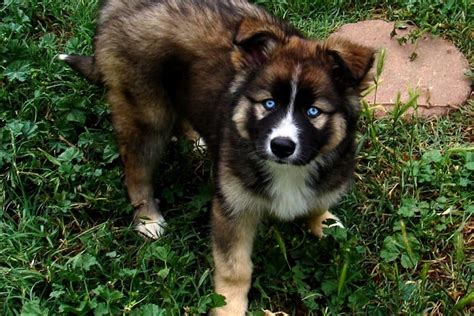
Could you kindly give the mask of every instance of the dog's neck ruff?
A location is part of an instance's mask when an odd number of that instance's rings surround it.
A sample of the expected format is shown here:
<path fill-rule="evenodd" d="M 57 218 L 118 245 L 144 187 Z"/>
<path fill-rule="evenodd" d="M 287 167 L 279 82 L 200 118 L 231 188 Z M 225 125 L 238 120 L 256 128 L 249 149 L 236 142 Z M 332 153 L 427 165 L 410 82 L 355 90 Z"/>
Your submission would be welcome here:
<path fill-rule="evenodd" d="M 314 166 L 310 164 L 303 166 L 299 166 L 284 164 L 280 164 L 273 162 L 267 162 L 266 167 L 270 179 L 267 191 L 270 197 L 271 205 L 269 212 L 278 218 L 285 220 L 289 220 L 306 214 L 314 207 L 315 191 L 310 185 L 310 179 L 312 172 L 316 172 Z"/>
<path fill-rule="evenodd" d="M 287 164 L 280 164 L 270 161 L 264 163 L 264 168 L 268 181 L 262 181 L 262 185 L 267 186 L 263 190 L 266 194 L 263 196 L 245 187 L 241 179 L 227 172 L 222 176 L 223 173 L 221 169 L 219 179 L 221 192 L 231 213 L 237 216 L 242 215 L 247 212 L 257 213 L 260 215 L 268 214 L 285 221 L 289 221 L 299 217 L 305 216 L 315 210 L 326 209 L 338 202 L 340 198 L 347 189 L 347 185 L 343 185 L 332 191 L 328 191 L 320 192 L 311 182 L 318 172 L 319 159 L 315 159 L 309 164 L 303 166 L 299 166 Z"/>

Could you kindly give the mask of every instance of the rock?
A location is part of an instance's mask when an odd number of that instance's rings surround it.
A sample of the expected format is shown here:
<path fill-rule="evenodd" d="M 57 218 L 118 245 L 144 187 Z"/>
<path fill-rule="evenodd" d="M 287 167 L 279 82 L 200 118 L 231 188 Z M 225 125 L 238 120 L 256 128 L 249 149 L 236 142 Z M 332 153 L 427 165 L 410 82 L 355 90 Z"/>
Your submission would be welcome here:
<path fill-rule="evenodd" d="M 385 66 L 376 95 L 372 92 L 365 99 L 371 104 L 381 105 L 384 110 L 375 112 L 380 115 L 392 109 L 399 91 L 402 102 L 408 99 L 408 90 L 419 92 L 418 105 L 418 115 L 430 117 L 444 115 L 459 108 L 471 96 L 471 81 L 464 75 L 469 69 L 469 63 L 460 51 L 449 41 L 441 38 L 437 38 L 425 33 L 413 44 L 410 40 L 401 46 L 397 39 L 402 38 L 414 30 L 415 26 L 408 26 L 403 29 L 394 29 L 395 22 L 387 22 L 380 20 L 369 20 L 345 25 L 331 35 L 348 39 L 373 48 L 386 50 Z"/>

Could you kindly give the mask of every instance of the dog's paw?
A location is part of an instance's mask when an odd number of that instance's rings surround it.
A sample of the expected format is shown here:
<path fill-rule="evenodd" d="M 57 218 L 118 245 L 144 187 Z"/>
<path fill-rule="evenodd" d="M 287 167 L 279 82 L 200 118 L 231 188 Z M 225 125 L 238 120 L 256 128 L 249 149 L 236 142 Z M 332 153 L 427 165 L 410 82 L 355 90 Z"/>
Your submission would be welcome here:
<path fill-rule="evenodd" d="M 203 138 L 201 137 L 199 137 L 194 140 L 193 149 L 193 151 L 198 152 L 203 152 L 207 150 L 207 146 Z"/>
<path fill-rule="evenodd" d="M 312 217 L 309 222 L 309 226 L 312 233 L 316 236 L 320 238 L 321 238 L 325 237 L 324 232 L 323 233 L 324 228 L 338 227 L 345 228 L 339 218 L 328 211 L 327 211 L 321 215 L 315 216 Z M 334 221 L 334 223 L 328 225 L 324 222 L 329 219 L 335 220 Z"/>
<path fill-rule="evenodd" d="M 196 147 L 204 149 L 208 148 L 207 147 L 205 140 L 201 137 L 199 137 L 196 141 L 195 143 Z"/>
<path fill-rule="evenodd" d="M 281 311 L 275 312 L 274 312 L 267 310 L 263 310 L 264 314 L 264 316 L 288 316 L 290 315 L 286 313 Z"/>
<path fill-rule="evenodd" d="M 62 61 L 66 61 L 68 59 L 69 55 L 65 54 L 60 54 L 57 56 L 57 60 L 58 59 Z"/>
<path fill-rule="evenodd" d="M 134 229 L 142 235 L 147 238 L 149 238 L 155 240 L 162 236 L 165 230 L 166 224 L 166 222 L 163 217 L 162 217 L 157 220 L 137 219 L 136 222 Z"/>

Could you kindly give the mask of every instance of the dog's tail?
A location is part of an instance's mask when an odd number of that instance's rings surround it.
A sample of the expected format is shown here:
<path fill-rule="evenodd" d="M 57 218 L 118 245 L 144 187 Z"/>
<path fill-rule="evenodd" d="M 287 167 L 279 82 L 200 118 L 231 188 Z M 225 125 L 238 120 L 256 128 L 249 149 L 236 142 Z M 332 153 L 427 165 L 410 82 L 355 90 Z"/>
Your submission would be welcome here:
<path fill-rule="evenodd" d="M 70 67 L 84 76 L 88 80 L 93 83 L 97 84 L 101 83 L 102 76 L 95 64 L 94 56 L 73 55 L 61 54 L 58 57 L 58 59 L 66 62 Z"/>

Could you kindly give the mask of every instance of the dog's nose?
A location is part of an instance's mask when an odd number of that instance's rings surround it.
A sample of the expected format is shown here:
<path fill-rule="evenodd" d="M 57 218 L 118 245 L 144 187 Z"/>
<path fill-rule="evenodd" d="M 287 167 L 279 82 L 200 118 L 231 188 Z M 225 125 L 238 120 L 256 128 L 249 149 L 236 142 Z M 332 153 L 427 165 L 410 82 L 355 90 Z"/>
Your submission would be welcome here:
<path fill-rule="evenodd" d="M 295 150 L 296 146 L 296 145 L 290 138 L 286 137 L 277 137 L 273 139 L 272 139 L 270 144 L 272 152 L 279 158 L 286 158 L 293 154 Z"/>

